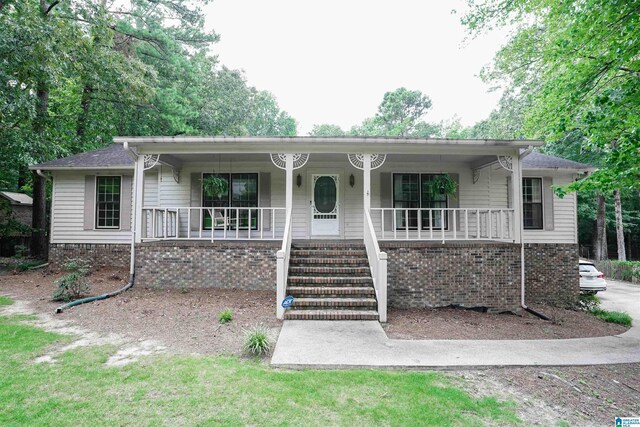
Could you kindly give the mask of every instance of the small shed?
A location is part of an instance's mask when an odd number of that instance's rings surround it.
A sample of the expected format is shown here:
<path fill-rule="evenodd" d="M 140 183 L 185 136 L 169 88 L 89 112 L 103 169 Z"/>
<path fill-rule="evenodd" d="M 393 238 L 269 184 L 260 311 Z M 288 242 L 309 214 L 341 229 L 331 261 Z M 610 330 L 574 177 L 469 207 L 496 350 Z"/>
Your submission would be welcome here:
<path fill-rule="evenodd" d="M 29 195 L 16 192 L 4 191 L 0 191 L 0 256 L 12 256 L 16 254 L 16 246 L 21 246 L 28 247 L 30 236 L 30 229 L 32 222 L 32 214 L 33 200 Z"/>

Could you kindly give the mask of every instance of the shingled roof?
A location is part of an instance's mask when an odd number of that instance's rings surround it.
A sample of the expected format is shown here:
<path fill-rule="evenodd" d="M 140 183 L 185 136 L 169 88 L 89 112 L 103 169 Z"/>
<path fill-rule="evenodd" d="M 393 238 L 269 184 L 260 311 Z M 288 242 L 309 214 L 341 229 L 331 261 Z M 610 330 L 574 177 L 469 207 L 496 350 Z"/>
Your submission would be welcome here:
<path fill-rule="evenodd" d="M 71 156 L 33 165 L 29 168 L 46 170 L 51 169 L 82 169 L 105 168 L 119 168 L 128 169 L 134 167 L 134 161 L 123 148 L 122 144 L 115 143 L 110 146 Z"/>
<path fill-rule="evenodd" d="M 559 169 L 582 170 L 594 170 L 595 168 L 589 165 L 557 157 L 547 155 L 536 152 L 532 152 L 522 160 L 523 169 Z"/>
<path fill-rule="evenodd" d="M 86 169 L 117 168 L 128 169 L 134 167 L 134 161 L 123 148 L 122 144 L 115 143 L 107 147 L 63 158 L 42 163 L 31 166 L 31 169 L 54 170 L 59 169 L 63 170 L 70 169 Z M 557 169 L 580 170 L 592 170 L 596 168 L 582 163 L 534 152 L 523 158 L 523 169 Z"/>

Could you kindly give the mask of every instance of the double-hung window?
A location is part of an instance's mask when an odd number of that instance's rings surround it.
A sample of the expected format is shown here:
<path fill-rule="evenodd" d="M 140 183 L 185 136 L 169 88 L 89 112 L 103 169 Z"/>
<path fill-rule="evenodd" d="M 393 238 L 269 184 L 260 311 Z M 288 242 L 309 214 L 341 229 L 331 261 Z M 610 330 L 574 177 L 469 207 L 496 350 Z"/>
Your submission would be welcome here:
<path fill-rule="evenodd" d="M 393 205 L 396 209 L 395 220 L 395 228 L 404 230 L 407 228 L 417 230 L 420 222 L 422 230 L 447 228 L 448 222 L 446 211 L 440 210 L 448 207 L 447 194 L 434 193 L 429 185 L 431 181 L 438 174 L 420 174 L 398 173 L 393 175 Z M 420 211 L 420 221 L 417 219 Z"/>
<path fill-rule="evenodd" d="M 523 178 L 522 182 L 523 204 L 523 217 L 524 229 L 542 229 L 543 225 L 542 178 Z"/>
<path fill-rule="evenodd" d="M 120 228 L 120 215 L 121 193 L 121 176 L 96 176 L 96 228 L 101 229 L 116 229 Z"/>
<path fill-rule="evenodd" d="M 258 173 L 248 173 L 216 174 L 204 173 L 203 179 L 209 176 L 217 176 L 225 180 L 228 184 L 228 189 L 225 194 L 209 196 L 202 190 L 203 207 L 226 208 L 249 208 L 258 206 Z M 226 214 L 229 228 L 239 227 L 241 229 L 247 229 L 250 225 L 251 229 L 258 229 L 258 209 L 227 209 Z M 212 225 L 212 219 L 210 211 L 205 211 L 203 218 L 203 229 L 211 229 Z M 215 209 L 216 215 L 225 215 L 224 209 Z"/>

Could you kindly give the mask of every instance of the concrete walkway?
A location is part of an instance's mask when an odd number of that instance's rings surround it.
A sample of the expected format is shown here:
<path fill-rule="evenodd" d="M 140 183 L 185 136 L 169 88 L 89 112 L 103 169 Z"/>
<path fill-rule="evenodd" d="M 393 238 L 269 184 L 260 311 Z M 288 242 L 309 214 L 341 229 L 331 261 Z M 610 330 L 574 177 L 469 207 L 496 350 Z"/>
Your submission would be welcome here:
<path fill-rule="evenodd" d="M 629 363 L 640 363 L 640 287 L 616 281 L 609 281 L 609 289 L 601 295 L 603 309 L 625 311 L 631 315 L 636 325 L 625 333 L 617 336 L 592 338 L 541 340 L 403 340 L 389 339 L 377 321 L 285 321 L 270 364 L 275 367 L 335 369 L 340 368 L 392 368 L 413 369 L 508 366 L 555 365 L 587 365 Z"/>

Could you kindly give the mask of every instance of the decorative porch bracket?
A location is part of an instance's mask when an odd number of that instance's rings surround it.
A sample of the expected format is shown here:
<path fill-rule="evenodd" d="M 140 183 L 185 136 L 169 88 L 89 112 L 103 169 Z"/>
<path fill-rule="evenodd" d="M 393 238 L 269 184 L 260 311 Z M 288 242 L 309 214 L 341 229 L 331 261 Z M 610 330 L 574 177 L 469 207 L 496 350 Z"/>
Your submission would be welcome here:
<path fill-rule="evenodd" d="M 299 169 L 304 166 L 307 162 L 309 158 L 309 154 L 297 153 L 285 153 L 287 154 L 279 153 L 275 154 L 271 153 L 270 156 L 272 163 L 277 167 L 281 169 L 286 170 L 286 162 L 288 154 L 293 156 L 293 170 Z"/>
<path fill-rule="evenodd" d="M 370 208 L 370 171 L 376 169 L 383 165 L 386 159 L 386 154 L 347 154 L 349 161 L 355 168 L 363 171 L 363 190 L 364 208 L 367 212 Z"/>
<path fill-rule="evenodd" d="M 144 171 L 149 170 L 153 168 L 158 164 L 162 164 L 171 167 L 172 171 L 172 175 L 175 182 L 179 184 L 180 178 L 180 173 L 182 165 L 182 162 L 173 156 L 165 154 L 161 156 L 162 155 L 156 154 L 145 154 L 143 158 L 144 158 Z"/>
<path fill-rule="evenodd" d="M 293 187 L 293 171 L 302 167 L 306 164 L 309 158 L 309 153 L 271 153 L 270 157 L 273 164 L 280 169 L 285 170 L 286 174 L 286 210 L 288 217 L 292 209 L 292 205 L 293 201 L 292 197 Z"/>
<path fill-rule="evenodd" d="M 513 157 L 511 156 L 507 156 L 499 155 L 497 156 L 498 162 L 502 168 L 508 171 L 513 172 Z"/>

